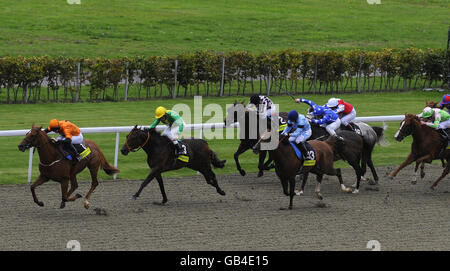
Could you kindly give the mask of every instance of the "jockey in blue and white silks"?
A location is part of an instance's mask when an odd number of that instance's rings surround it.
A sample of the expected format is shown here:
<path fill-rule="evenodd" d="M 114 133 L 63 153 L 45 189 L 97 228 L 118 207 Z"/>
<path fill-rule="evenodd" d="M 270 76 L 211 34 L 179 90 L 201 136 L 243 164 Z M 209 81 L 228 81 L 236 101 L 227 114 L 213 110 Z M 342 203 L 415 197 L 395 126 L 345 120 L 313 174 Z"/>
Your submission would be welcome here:
<path fill-rule="evenodd" d="M 294 142 L 299 144 L 300 150 L 303 154 L 305 156 L 305 160 L 311 160 L 308 153 L 307 149 L 305 145 L 306 140 L 312 135 L 311 127 L 307 119 L 302 114 L 298 114 L 298 111 L 293 110 L 288 113 L 288 122 L 287 126 L 284 130 L 281 135 L 288 135 L 291 130 L 295 127 L 295 131 L 290 135 L 289 140 L 290 142 Z"/>
<path fill-rule="evenodd" d="M 320 106 L 311 101 L 306 99 L 301 98 L 296 100 L 297 103 L 301 102 L 307 104 L 313 108 L 313 115 L 321 118 L 317 119 L 311 119 L 311 122 L 315 123 L 321 126 L 321 127 L 325 127 L 326 131 L 332 136 L 334 136 L 342 141 L 344 139 L 336 134 L 335 130 L 339 128 L 341 124 L 341 121 L 337 113 L 331 109 L 325 106 Z"/>

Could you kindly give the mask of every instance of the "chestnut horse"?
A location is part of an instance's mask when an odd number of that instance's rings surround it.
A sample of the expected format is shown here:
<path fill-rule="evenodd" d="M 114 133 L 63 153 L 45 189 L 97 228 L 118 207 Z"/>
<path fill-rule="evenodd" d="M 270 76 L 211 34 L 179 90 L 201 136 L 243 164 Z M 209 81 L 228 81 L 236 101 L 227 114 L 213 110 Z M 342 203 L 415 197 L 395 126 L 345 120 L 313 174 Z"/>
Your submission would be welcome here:
<path fill-rule="evenodd" d="M 303 183 L 305 183 L 309 173 L 313 173 L 317 175 L 317 183 L 315 191 L 317 197 L 322 200 L 323 198 L 320 192 L 320 185 L 324 174 L 333 176 L 337 176 L 340 184 L 341 190 L 347 192 L 351 192 L 350 188 L 345 187 L 342 177 L 340 168 L 336 169 L 333 166 L 336 155 L 342 151 L 343 145 L 333 137 L 331 137 L 325 141 L 313 140 L 307 142 L 315 148 L 316 156 L 316 164 L 312 166 L 303 166 L 301 173 L 303 176 Z M 293 205 L 293 198 L 295 194 L 295 178 L 300 168 L 303 164 L 303 160 L 298 159 L 296 154 L 293 148 L 288 141 L 288 136 L 281 135 L 279 143 L 277 148 L 269 151 L 272 155 L 275 165 L 275 171 L 281 182 L 284 194 L 290 197 L 289 209 L 292 209 Z M 269 140 L 270 136 L 270 133 L 266 132 L 261 137 L 257 144 L 253 148 L 254 152 L 259 152 L 261 148 L 261 142 Z"/>
<path fill-rule="evenodd" d="M 446 146 L 446 142 L 435 129 L 421 123 L 419 118 L 413 114 L 405 114 L 405 118 L 401 123 L 399 129 L 395 135 L 395 139 L 400 142 L 406 137 L 410 135 L 414 138 L 411 147 L 411 152 L 403 163 L 392 172 L 387 178 L 388 180 L 392 180 L 398 173 L 403 168 L 415 161 L 416 165 L 414 170 L 415 174 L 412 182 L 415 183 L 417 179 L 417 170 L 419 166 L 424 163 L 430 163 L 436 159 L 445 159 L 447 162 L 445 167 L 441 175 L 433 184 L 430 188 L 434 189 L 437 185 L 450 171 L 450 166 L 449 162 L 450 158 L 450 150 L 446 149 L 442 151 Z M 421 174 L 421 178 L 425 177 Z"/>
<path fill-rule="evenodd" d="M 33 147 L 37 148 L 40 160 L 39 167 L 40 174 L 36 180 L 31 185 L 31 192 L 35 203 L 42 207 L 44 203 L 38 200 L 35 192 L 35 188 L 51 179 L 61 184 L 62 200 L 60 208 L 64 208 L 67 201 L 74 201 L 82 196 L 80 194 L 70 197 L 73 192 L 77 189 L 78 185 L 76 175 L 88 167 L 90 172 L 92 181 L 90 189 L 84 200 L 84 206 L 87 210 L 90 206 L 89 198 L 98 184 L 97 174 L 100 166 L 108 175 L 112 175 L 121 171 L 109 164 L 98 146 L 92 140 L 84 140 L 84 145 L 90 148 L 91 152 L 87 157 L 75 164 L 75 162 L 65 159 L 59 148 L 59 144 L 50 138 L 42 129 L 42 127 L 38 127 L 33 124 L 32 128 L 18 146 L 19 150 L 23 152 L 27 149 Z M 67 189 L 70 181 L 70 190 Z"/>
<path fill-rule="evenodd" d="M 143 189 L 155 178 L 158 182 L 163 199 L 161 204 L 165 204 L 167 200 L 161 173 L 186 167 L 190 168 L 199 172 L 205 177 L 207 183 L 216 188 L 217 193 L 223 196 L 226 194 L 219 186 L 215 174 L 211 168 L 211 164 L 215 167 L 220 168 L 224 168 L 226 160 L 219 160 L 215 152 L 210 149 L 208 143 L 202 139 L 183 139 L 182 141 L 186 146 L 187 152 L 189 156 L 189 160 L 185 162 L 175 159 L 175 147 L 171 140 L 167 137 L 162 135 L 153 128 L 151 129 L 146 128 L 140 129 L 136 125 L 127 136 L 121 151 L 122 155 L 128 155 L 129 152 L 134 152 L 142 148 L 147 154 L 147 163 L 151 171 L 140 187 L 138 191 L 132 196 L 131 200 L 136 200 L 140 195 Z"/>

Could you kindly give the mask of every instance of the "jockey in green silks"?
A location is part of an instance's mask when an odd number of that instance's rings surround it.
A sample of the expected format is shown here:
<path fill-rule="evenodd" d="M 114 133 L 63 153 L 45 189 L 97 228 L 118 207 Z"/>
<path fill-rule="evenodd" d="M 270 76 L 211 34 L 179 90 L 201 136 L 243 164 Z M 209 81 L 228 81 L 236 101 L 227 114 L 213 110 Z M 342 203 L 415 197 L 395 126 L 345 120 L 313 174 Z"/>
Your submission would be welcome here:
<path fill-rule="evenodd" d="M 172 110 L 168 110 L 160 105 L 155 112 L 155 116 L 156 120 L 151 124 L 149 128 L 154 128 L 161 122 L 167 125 L 167 128 L 163 131 L 162 135 L 167 136 L 172 141 L 176 148 L 176 155 L 182 152 L 182 147 L 178 140 L 184 128 L 185 123 L 178 113 Z"/>

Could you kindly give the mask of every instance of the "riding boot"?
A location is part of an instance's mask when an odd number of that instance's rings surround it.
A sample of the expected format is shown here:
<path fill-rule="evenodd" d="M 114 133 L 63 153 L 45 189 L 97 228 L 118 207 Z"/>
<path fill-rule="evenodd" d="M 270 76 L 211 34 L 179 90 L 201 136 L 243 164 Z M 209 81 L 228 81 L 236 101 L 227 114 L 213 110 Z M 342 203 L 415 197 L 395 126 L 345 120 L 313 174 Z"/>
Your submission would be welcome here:
<path fill-rule="evenodd" d="M 302 153 L 305 161 L 306 160 L 312 160 L 306 147 L 306 143 L 304 142 L 300 142 L 299 145 L 300 150 Z"/>
<path fill-rule="evenodd" d="M 344 142 L 344 138 L 336 134 L 336 135 L 333 136 L 339 141 Z"/>
<path fill-rule="evenodd" d="M 354 126 L 349 123 L 349 124 L 345 127 L 351 131 L 355 132 L 356 134 L 356 131 L 354 127 L 352 127 Z"/>
<path fill-rule="evenodd" d="M 79 161 L 81 160 L 81 157 L 76 149 L 73 145 L 74 144 L 69 143 L 67 144 L 66 145 L 67 149 L 71 152 L 74 157 Z M 69 160 L 71 160 L 70 158 Z"/>
<path fill-rule="evenodd" d="M 181 146 L 180 142 L 177 142 L 175 145 L 175 156 L 178 157 L 180 153 L 184 152 L 183 151 L 182 144 Z"/>

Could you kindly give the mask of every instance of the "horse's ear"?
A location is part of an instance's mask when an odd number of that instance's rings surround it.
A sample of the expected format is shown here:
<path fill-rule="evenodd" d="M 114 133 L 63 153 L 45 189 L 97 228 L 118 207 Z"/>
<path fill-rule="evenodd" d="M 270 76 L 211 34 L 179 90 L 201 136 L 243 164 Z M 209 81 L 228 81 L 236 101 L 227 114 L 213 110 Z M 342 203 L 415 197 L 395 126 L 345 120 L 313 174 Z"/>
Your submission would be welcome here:
<path fill-rule="evenodd" d="M 35 128 L 35 124 L 33 122 L 32 127 L 33 128 Z"/>
<path fill-rule="evenodd" d="M 137 129 L 138 125 L 136 124 L 133 129 Z"/>

